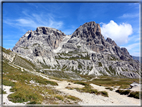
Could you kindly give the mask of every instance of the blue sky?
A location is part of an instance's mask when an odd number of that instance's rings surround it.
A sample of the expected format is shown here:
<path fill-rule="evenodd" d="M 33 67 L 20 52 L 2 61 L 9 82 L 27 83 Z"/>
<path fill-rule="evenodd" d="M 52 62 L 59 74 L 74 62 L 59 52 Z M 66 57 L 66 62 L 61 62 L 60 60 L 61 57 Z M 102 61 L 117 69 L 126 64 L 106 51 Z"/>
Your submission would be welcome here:
<path fill-rule="evenodd" d="M 60 30 L 63 32 L 68 35 L 72 34 L 80 25 L 82 25 L 87 22 L 94 21 L 100 24 L 102 33 L 105 38 L 109 37 L 113 39 L 120 47 L 126 47 L 131 55 L 138 56 L 140 55 L 140 35 L 139 22 L 140 17 L 139 13 L 140 6 L 139 8 L 140 3 L 3 3 L 3 47 L 8 49 L 9 48 L 13 48 L 14 46 L 23 35 L 29 30 L 36 30 L 37 27 L 41 26 L 45 26 L 55 28 Z"/>

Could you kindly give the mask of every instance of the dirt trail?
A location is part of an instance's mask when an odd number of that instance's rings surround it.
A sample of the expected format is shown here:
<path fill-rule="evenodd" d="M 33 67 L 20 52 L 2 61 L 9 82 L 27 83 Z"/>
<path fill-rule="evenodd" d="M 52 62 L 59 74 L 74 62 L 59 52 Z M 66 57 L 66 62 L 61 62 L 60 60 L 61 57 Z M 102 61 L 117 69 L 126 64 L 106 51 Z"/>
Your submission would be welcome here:
<path fill-rule="evenodd" d="M 56 81 L 58 84 L 58 86 L 54 87 L 58 90 L 67 94 L 68 94 L 72 95 L 81 99 L 82 101 L 77 104 L 84 105 L 140 105 L 140 100 L 138 99 L 128 97 L 125 95 L 121 95 L 113 91 L 108 91 L 110 90 L 105 89 L 105 87 L 96 85 L 95 84 L 91 84 L 91 86 L 92 86 L 99 91 L 107 91 L 109 96 L 110 97 L 106 97 L 99 95 L 92 94 L 86 93 L 82 93 L 75 90 L 76 89 L 72 90 L 71 90 L 64 88 L 68 86 L 73 87 L 71 86 L 75 87 L 73 83 L 70 84 L 72 85 L 67 85 L 70 83 L 66 81 Z M 80 88 L 80 84 L 78 87 L 76 84 L 76 88 Z"/>
<path fill-rule="evenodd" d="M 10 92 L 10 90 L 11 86 L 7 86 L 3 85 L 3 90 L 7 93 L 2 95 L 4 96 L 2 97 L 3 99 L 3 104 L 6 105 L 25 105 L 26 103 L 27 102 L 23 103 L 14 103 L 10 101 L 9 102 L 8 95 L 13 93 L 14 92 Z M 0 98 L 1 100 L 1 95 Z"/>
<path fill-rule="evenodd" d="M 64 87 L 70 86 L 68 87 L 78 88 L 82 88 L 83 86 L 78 84 L 74 84 L 70 82 L 64 81 L 60 81 L 52 79 L 49 79 L 48 76 L 41 73 L 36 72 L 34 71 L 30 71 L 22 67 L 20 67 L 20 68 L 32 73 L 48 80 L 57 82 L 58 84 L 58 86 L 54 86 L 56 90 L 60 91 L 67 94 L 72 95 L 81 99 L 82 101 L 77 104 L 82 105 L 124 105 L 122 106 L 131 105 L 140 105 L 140 100 L 138 99 L 128 97 L 125 95 L 121 95 L 113 91 L 108 91 L 110 90 L 105 89 L 105 87 L 96 85 L 94 84 L 89 84 L 99 91 L 107 91 L 109 96 L 110 97 L 106 97 L 99 95 L 91 94 L 87 93 L 83 93 L 79 92 L 74 89 L 75 90 L 70 90 Z M 68 84 L 70 83 L 71 85 Z"/>
<path fill-rule="evenodd" d="M 91 86 L 99 91 L 107 91 L 109 96 L 109 100 L 110 100 L 115 104 L 121 104 L 132 105 L 134 104 L 138 105 L 136 104 L 140 105 L 140 100 L 138 99 L 133 98 L 129 97 L 126 96 L 128 95 L 120 95 L 120 94 L 115 92 L 115 90 L 113 91 L 111 91 L 107 89 L 106 90 L 104 86 L 99 86 L 94 84 L 90 84 Z"/>

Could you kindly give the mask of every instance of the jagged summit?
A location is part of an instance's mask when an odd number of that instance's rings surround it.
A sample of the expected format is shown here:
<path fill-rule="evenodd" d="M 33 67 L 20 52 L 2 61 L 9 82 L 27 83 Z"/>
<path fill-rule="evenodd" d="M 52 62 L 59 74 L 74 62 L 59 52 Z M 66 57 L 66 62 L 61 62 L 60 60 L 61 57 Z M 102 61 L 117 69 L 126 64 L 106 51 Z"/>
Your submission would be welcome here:
<path fill-rule="evenodd" d="M 61 32 L 57 29 L 48 27 L 37 27 L 36 30 L 37 33 L 39 34 L 43 33 L 41 34 L 46 34 L 50 33 Z"/>
<path fill-rule="evenodd" d="M 118 76 L 122 76 L 131 78 L 135 78 L 139 77 L 139 63 L 133 60 L 132 56 L 129 53 L 126 48 L 121 48 L 110 38 L 105 39 L 103 35 L 101 34 L 101 30 L 100 25 L 92 21 L 93 22 L 89 22 L 82 25 L 74 31 L 72 35 L 68 36 L 66 36 L 63 32 L 53 28 L 45 27 L 39 27 L 34 31 L 29 31 L 24 35 L 23 35 L 13 48 L 13 51 L 19 53 L 24 56 L 26 56 L 37 63 L 41 65 L 47 66 L 51 69 L 73 73 L 77 72 L 83 75 L 94 75 L 98 76 L 101 75 Z"/>
<path fill-rule="evenodd" d="M 84 24 L 75 30 L 75 32 L 73 33 L 71 38 L 75 37 L 79 37 L 83 39 L 86 38 L 90 38 L 94 39 L 96 37 L 94 36 L 101 35 L 101 30 L 100 25 L 95 23 L 94 21 L 91 22 L 89 22 Z"/>
<path fill-rule="evenodd" d="M 59 44 L 66 35 L 62 32 L 56 29 L 47 27 L 39 27 L 34 31 L 27 31 L 25 35 L 23 35 L 13 48 L 13 50 L 15 50 L 19 47 L 27 48 L 28 47 L 37 43 L 38 44 L 43 44 L 43 42 L 45 46 L 50 46 L 51 49 L 57 48 Z"/>
<path fill-rule="evenodd" d="M 109 37 L 105 40 L 114 46 L 116 46 L 118 45 L 114 42 L 116 41 L 114 41 L 110 38 Z"/>

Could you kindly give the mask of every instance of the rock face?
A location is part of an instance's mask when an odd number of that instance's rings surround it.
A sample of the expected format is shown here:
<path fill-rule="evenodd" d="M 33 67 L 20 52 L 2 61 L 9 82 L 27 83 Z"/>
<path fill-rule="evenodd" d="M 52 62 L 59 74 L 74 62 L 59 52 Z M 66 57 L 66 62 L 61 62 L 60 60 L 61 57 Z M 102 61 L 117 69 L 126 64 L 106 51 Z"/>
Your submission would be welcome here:
<path fill-rule="evenodd" d="M 28 57 L 37 63 L 42 65 L 46 65 L 43 67 L 52 70 L 56 70 L 70 72 L 75 72 L 84 75 L 95 75 L 97 76 L 102 75 L 117 76 L 133 78 L 137 78 L 140 76 L 139 73 L 139 64 L 137 61 L 133 60 L 132 56 L 130 55 L 126 48 L 121 48 L 110 38 L 105 39 L 101 33 L 100 25 L 95 23 L 96 22 L 88 22 L 76 29 L 72 35 L 66 35 L 60 31 L 56 29 L 45 27 L 39 27 L 34 31 L 29 31 L 24 35 L 23 35 L 13 48 L 13 51 Z"/>
<path fill-rule="evenodd" d="M 56 29 L 51 28 L 47 27 L 39 27 L 35 30 L 37 31 L 31 31 L 25 32 L 27 33 L 20 38 L 20 39 L 13 48 L 13 51 L 21 54 L 25 56 L 27 56 L 33 60 L 37 62 L 40 62 L 44 64 L 47 64 L 51 62 L 53 64 L 57 62 L 54 59 L 54 55 L 52 51 L 52 50 L 57 48 L 58 47 L 60 43 L 66 35 L 62 32 Z"/>

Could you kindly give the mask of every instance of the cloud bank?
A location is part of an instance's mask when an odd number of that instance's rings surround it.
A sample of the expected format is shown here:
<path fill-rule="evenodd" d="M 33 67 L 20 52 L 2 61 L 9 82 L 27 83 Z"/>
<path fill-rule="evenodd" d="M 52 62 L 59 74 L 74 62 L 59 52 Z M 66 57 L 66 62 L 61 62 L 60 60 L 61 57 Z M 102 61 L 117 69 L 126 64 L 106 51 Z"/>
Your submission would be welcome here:
<path fill-rule="evenodd" d="M 120 45 L 124 44 L 128 42 L 128 36 L 131 35 L 133 30 L 131 25 L 126 23 L 119 24 L 119 25 L 115 22 L 112 20 L 107 24 L 103 23 L 101 23 L 102 25 L 101 30 L 102 34 L 105 38 L 109 37 L 115 41 L 118 45 Z"/>

